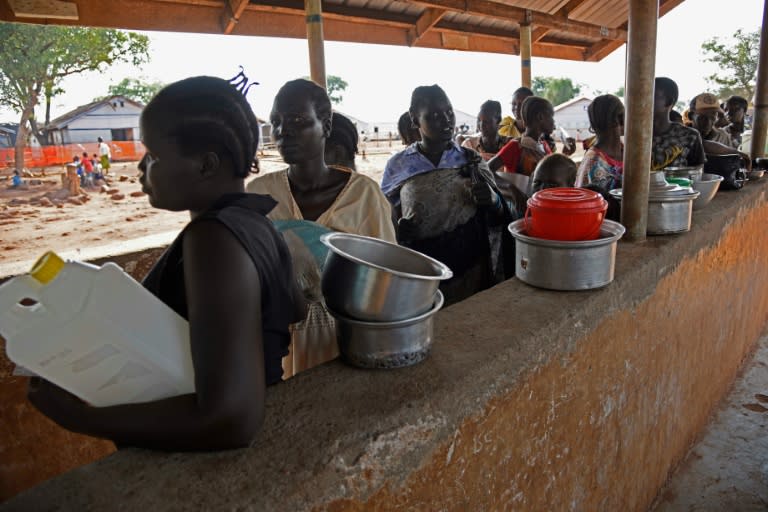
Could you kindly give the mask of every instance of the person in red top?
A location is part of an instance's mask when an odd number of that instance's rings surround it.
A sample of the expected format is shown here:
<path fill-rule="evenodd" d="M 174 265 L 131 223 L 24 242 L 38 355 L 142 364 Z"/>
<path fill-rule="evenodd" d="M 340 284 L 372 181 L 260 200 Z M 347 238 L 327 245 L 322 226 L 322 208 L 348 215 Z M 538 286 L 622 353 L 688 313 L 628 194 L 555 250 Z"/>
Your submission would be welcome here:
<path fill-rule="evenodd" d="M 94 168 L 93 163 L 89 157 L 88 152 L 83 152 L 82 157 L 82 164 L 84 172 L 83 179 L 83 186 L 93 186 L 93 174 Z"/>
<path fill-rule="evenodd" d="M 554 108 L 548 100 L 534 95 L 525 99 L 521 108 L 521 114 L 525 123 L 525 131 L 520 139 L 514 139 L 507 143 L 488 163 L 491 170 L 495 172 L 503 167 L 507 172 L 518 173 L 528 176 L 532 174 L 540 160 L 553 152 L 547 143 L 542 142 L 542 137 L 550 134 L 555 129 Z"/>

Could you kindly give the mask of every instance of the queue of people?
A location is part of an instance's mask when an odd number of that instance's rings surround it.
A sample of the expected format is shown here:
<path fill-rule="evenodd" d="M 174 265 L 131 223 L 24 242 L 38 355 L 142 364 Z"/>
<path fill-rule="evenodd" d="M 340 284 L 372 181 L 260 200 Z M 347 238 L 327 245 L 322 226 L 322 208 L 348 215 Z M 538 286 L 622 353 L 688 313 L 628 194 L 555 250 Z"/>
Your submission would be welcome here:
<path fill-rule="evenodd" d="M 600 95 L 589 106 L 588 115 L 594 139 L 579 165 L 570 158 L 576 142 L 567 140 L 559 153 L 551 137 L 555 128 L 553 104 L 522 87 L 512 98 L 513 118 L 503 118 L 499 101 L 488 100 L 479 107 L 478 134 L 457 142 L 454 138 L 456 120 L 450 99 L 439 85 L 417 87 L 397 126 L 405 147 L 386 162 L 381 185 L 354 170 L 359 138 L 353 123 L 334 111 L 325 89 L 303 78 L 286 83 L 275 96 L 270 116 L 275 143 L 287 169 L 258 175 L 259 125 L 244 95 L 249 88 L 213 77 L 194 77 L 166 86 L 150 101 L 141 116 L 141 131 L 147 152 L 140 165 L 142 186 L 154 208 L 190 212 L 190 221 L 151 270 L 143 285 L 189 322 L 196 392 L 159 401 L 93 409 L 51 383 L 38 379 L 30 389 L 29 399 L 40 411 L 69 430 L 114 440 L 118 445 L 173 450 L 214 450 L 248 445 L 264 420 L 266 387 L 337 356 L 335 325 L 319 291 L 323 260 L 317 249 L 319 237 L 333 230 L 372 237 L 413 248 L 448 264 L 455 276 L 441 285 L 447 303 L 459 301 L 511 277 L 514 273 L 506 225 L 522 215 L 528 195 L 550 187 L 588 187 L 603 194 L 622 185 L 624 109 L 619 97 Z M 708 154 L 718 154 L 743 131 L 743 102 L 730 97 L 724 111 L 715 97 L 700 94 L 690 102 L 690 128 L 670 118 L 678 98 L 677 85 L 669 78 L 656 79 L 652 159 L 654 168 L 703 164 Z M 514 174 L 527 177 L 530 185 L 523 190 L 502 192 L 500 177 Z M 729 124 L 717 127 L 720 110 Z M 100 163 L 109 163 L 109 154 L 101 150 Z M 257 175 L 246 187 L 246 177 Z"/>

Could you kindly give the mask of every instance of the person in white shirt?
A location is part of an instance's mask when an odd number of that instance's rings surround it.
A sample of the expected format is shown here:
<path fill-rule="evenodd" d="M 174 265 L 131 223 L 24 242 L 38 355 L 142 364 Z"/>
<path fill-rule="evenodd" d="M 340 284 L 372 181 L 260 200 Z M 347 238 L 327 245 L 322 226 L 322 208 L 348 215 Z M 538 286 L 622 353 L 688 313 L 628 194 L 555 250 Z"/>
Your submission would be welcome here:
<path fill-rule="evenodd" d="M 102 168 L 104 174 L 108 174 L 110 168 L 111 158 L 111 151 L 108 144 L 105 143 L 101 137 L 98 137 L 99 149 L 100 161 Z"/>

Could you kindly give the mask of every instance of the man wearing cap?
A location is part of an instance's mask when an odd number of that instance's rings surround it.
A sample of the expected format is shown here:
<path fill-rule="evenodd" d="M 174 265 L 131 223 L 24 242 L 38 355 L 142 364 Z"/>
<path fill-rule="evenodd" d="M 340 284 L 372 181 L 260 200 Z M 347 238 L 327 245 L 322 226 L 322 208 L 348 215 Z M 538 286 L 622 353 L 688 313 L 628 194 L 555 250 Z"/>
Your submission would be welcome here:
<path fill-rule="evenodd" d="M 751 170 L 751 158 L 747 155 L 738 151 L 734 146 L 730 135 L 725 131 L 714 126 L 717 119 L 718 113 L 722 111 L 718 100 L 714 95 L 707 93 L 702 93 L 693 98 L 690 104 L 689 115 L 693 124 L 693 128 L 699 132 L 702 138 L 705 155 L 716 155 L 739 154 L 748 170 Z"/>
<path fill-rule="evenodd" d="M 705 153 L 706 151 L 706 141 L 712 141 L 720 143 L 734 148 L 731 136 L 724 129 L 715 127 L 719 115 L 724 113 L 720 106 L 719 101 L 713 94 L 707 93 L 703 93 L 696 96 L 691 100 L 689 108 L 689 116 L 694 128 L 698 130 L 705 144 Z"/>

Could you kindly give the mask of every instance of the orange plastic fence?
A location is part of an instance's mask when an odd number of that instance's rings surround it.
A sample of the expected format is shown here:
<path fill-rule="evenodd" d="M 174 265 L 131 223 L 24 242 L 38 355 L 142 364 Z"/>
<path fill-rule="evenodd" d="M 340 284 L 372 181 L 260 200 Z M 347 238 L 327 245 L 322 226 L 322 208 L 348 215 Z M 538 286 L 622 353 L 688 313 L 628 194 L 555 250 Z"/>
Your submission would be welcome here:
<path fill-rule="evenodd" d="M 24 167 L 28 168 L 43 167 L 62 165 L 72 161 L 75 155 L 82 157 L 82 153 L 86 151 L 89 155 L 98 154 L 98 143 L 86 143 L 82 144 L 75 144 L 35 147 L 24 149 Z M 115 141 L 107 143 L 111 150 L 111 161 L 133 161 L 140 160 L 145 151 L 143 144 L 138 141 Z M 2 148 L 0 152 L 0 168 L 15 168 L 15 148 Z"/>

